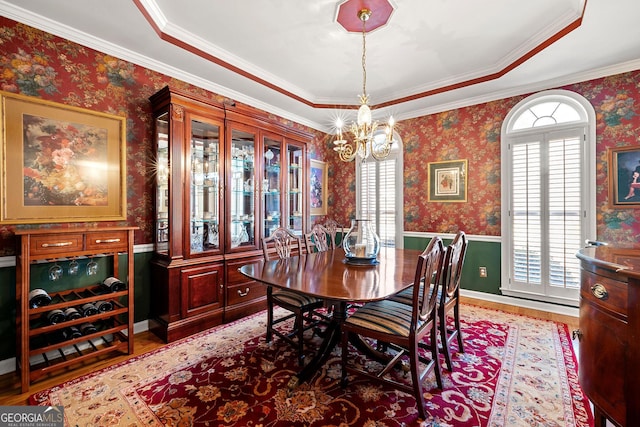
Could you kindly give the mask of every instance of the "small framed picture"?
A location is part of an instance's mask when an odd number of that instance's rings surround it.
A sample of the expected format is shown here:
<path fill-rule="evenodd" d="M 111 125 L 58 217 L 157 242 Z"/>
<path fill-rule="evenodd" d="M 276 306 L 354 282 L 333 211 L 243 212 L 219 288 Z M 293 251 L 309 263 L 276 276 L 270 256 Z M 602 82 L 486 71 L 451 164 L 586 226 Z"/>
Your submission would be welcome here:
<path fill-rule="evenodd" d="M 428 163 L 428 200 L 434 202 L 467 202 L 467 187 L 466 183 L 467 177 L 467 159 L 458 160 L 435 162 Z"/>
<path fill-rule="evenodd" d="M 310 164 L 310 215 L 327 215 L 327 210 L 328 173 L 326 162 L 311 159 Z"/>
<path fill-rule="evenodd" d="M 608 148 L 608 162 L 609 200 L 611 208 L 618 208 L 635 207 L 640 206 L 640 146 L 630 146 L 630 147 Z"/>

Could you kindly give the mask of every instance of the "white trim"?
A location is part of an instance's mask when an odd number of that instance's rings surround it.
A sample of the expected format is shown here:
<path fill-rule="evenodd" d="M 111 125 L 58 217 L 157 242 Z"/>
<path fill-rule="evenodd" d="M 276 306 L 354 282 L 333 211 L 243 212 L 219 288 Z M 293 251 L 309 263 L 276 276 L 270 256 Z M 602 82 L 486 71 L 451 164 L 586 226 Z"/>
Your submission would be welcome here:
<path fill-rule="evenodd" d="M 471 290 L 467 290 L 460 288 L 461 296 L 482 300 L 531 309 L 552 313 L 570 316 L 579 318 L 579 310 L 578 308 L 554 304 L 538 301 L 528 300 L 501 295 L 491 294 Z"/>
<path fill-rule="evenodd" d="M 109 54 L 145 68 L 158 72 L 220 95 L 228 97 L 234 100 L 274 114 L 297 123 L 325 132 L 329 132 L 327 126 L 317 123 L 306 118 L 266 103 L 203 78 L 196 76 L 181 69 L 170 66 L 164 63 L 96 37 L 40 15 L 36 15 L 24 9 L 0 0 L 0 13 L 7 18 L 17 21 L 103 53 Z M 163 27 L 161 19 L 157 24 Z M 158 19 L 158 15 L 154 15 L 153 19 Z M 146 6 L 150 2 L 145 2 Z"/>
<path fill-rule="evenodd" d="M 424 232 L 420 232 L 404 231 L 404 237 L 427 238 L 432 238 L 438 236 L 445 239 L 452 239 L 455 237 L 455 233 L 446 233 Z M 502 236 L 475 235 L 465 234 L 468 241 L 479 241 L 497 243 L 502 243 Z"/>
<path fill-rule="evenodd" d="M 550 90 L 536 93 L 522 100 L 511 109 L 502 123 L 501 132 L 501 174 L 503 181 L 501 196 L 501 235 L 506 236 L 501 249 L 501 282 L 503 286 L 503 293 L 507 293 L 529 297 L 527 289 L 523 289 L 524 285 L 519 287 L 510 281 L 512 273 L 512 244 L 510 240 L 511 230 L 510 208 L 512 196 L 510 182 L 507 178 L 512 175 L 512 145 L 521 138 L 525 138 L 530 135 L 538 136 L 562 130 L 584 128 L 585 142 L 583 160 L 581 167 L 585 178 L 581 190 L 581 198 L 584 202 L 582 215 L 583 219 L 581 233 L 587 239 L 597 240 L 596 231 L 596 209 L 595 192 L 591 190 L 596 186 L 595 162 L 596 156 L 596 118 L 594 108 L 585 97 L 578 93 L 566 90 Z M 513 131 L 512 124 L 525 110 L 542 100 L 546 99 L 563 102 L 575 108 L 581 116 L 581 120 L 564 124 Z M 561 295 L 546 296 L 548 286 L 544 285 L 541 293 L 535 294 L 539 298 L 544 298 L 551 302 L 563 301 Z M 576 296 L 571 304 L 578 304 L 578 291 Z"/>

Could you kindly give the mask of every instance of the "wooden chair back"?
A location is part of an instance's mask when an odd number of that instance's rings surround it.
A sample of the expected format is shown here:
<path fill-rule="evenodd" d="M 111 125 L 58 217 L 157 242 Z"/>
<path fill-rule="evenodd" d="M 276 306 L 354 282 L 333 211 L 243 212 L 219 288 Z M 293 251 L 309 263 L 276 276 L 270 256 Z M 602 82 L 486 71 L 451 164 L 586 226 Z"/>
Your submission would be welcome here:
<path fill-rule="evenodd" d="M 443 279 L 442 298 L 442 303 L 457 296 L 459 290 L 461 275 L 467 248 L 467 240 L 464 232 L 459 231 L 452 242 L 447 248 L 443 268 L 442 281 Z"/>
<path fill-rule="evenodd" d="M 338 229 L 341 228 L 339 224 L 334 220 L 332 219 L 328 219 L 323 225 L 324 227 L 327 231 L 329 235 L 329 245 L 330 249 L 335 249 L 337 237 Z"/>
<path fill-rule="evenodd" d="M 307 253 L 316 252 L 322 252 L 330 250 L 330 245 L 329 241 L 330 237 L 329 231 L 321 224 L 315 224 L 309 233 L 305 234 L 305 242 Z M 331 248 L 331 249 L 335 248 L 335 244 Z"/>
<path fill-rule="evenodd" d="M 291 256 L 301 254 L 302 245 L 300 237 L 299 237 L 286 228 L 281 227 L 276 229 L 267 237 L 262 237 L 262 246 L 264 257 L 267 261 L 278 258 L 283 259 L 291 257 Z"/>
<path fill-rule="evenodd" d="M 414 284 L 420 283 L 424 283 L 424 286 L 413 286 L 413 295 L 412 299 L 413 313 L 412 327 L 417 329 L 419 324 L 425 325 L 432 319 L 435 324 L 436 310 L 438 299 L 438 289 L 441 282 L 442 266 L 445 254 L 445 250 L 441 238 L 436 236 L 432 238 L 427 247 L 419 256 L 415 275 Z M 430 287 L 428 283 L 434 283 Z"/>

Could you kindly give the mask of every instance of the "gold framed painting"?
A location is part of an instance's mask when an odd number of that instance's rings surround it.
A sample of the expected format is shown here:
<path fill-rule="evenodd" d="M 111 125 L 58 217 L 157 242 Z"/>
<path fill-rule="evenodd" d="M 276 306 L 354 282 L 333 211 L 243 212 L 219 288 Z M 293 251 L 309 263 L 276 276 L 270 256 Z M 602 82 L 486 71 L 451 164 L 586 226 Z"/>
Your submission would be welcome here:
<path fill-rule="evenodd" d="M 608 172 L 609 194 L 609 205 L 613 208 L 637 208 L 640 204 L 640 146 L 627 146 L 627 147 L 608 148 Z"/>
<path fill-rule="evenodd" d="M 327 165 L 325 162 L 312 159 L 310 163 L 310 215 L 327 215 L 328 180 L 328 174 Z"/>
<path fill-rule="evenodd" d="M 2 121 L 0 171 L 0 185 L 3 195 L 0 216 L 0 223 L 10 224 L 105 221 L 126 220 L 126 164 L 125 117 L 101 113 L 26 96 L 0 92 L 0 106 Z"/>
<path fill-rule="evenodd" d="M 433 162 L 428 163 L 428 201 L 435 202 L 467 202 L 467 159 L 447 161 Z"/>

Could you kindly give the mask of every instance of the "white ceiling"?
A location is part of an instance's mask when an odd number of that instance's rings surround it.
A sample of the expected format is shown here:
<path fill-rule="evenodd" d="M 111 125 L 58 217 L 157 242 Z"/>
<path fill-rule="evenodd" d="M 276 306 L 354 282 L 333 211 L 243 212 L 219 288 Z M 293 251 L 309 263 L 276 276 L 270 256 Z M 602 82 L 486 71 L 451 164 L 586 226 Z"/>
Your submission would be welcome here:
<path fill-rule="evenodd" d="M 337 115 L 351 120 L 355 113 L 346 106 L 356 106 L 362 89 L 362 35 L 348 32 L 335 21 L 340 0 L 109 0 L 0 0 L 0 12 L 7 17 L 188 82 L 239 101 L 324 131 L 330 131 Z M 640 68 L 640 1 L 636 0 L 391 0 L 395 9 L 387 25 L 367 34 L 367 89 L 372 106 L 387 104 L 374 110 L 374 116 L 382 119 L 391 113 L 399 120 L 554 87 Z M 573 23 L 578 23 L 577 28 L 552 43 L 547 42 Z M 461 83 L 463 88 L 442 90 Z M 430 91 L 438 92 L 429 96 L 420 95 Z"/>

